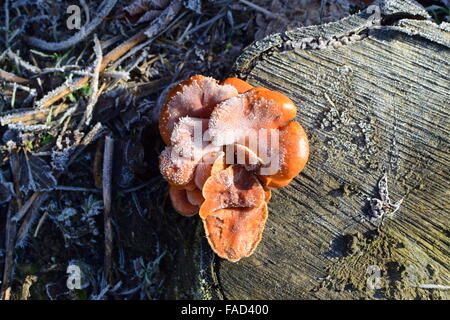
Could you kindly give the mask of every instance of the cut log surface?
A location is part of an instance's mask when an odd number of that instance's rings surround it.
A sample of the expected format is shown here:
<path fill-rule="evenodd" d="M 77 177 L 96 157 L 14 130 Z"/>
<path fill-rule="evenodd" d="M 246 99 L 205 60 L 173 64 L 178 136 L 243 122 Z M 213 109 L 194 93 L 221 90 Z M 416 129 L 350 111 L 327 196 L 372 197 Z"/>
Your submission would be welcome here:
<path fill-rule="evenodd" d="M 450 131 L 449 88 L 450 34 L 447 25 L 435 25 L 417 13 L 392 12 L 384 5 L 381 25 L 368 24 L 368 13 L 363 12 L 338 22 L 320 26 L 303 28 L 269 37 L 247 49 L 237 62 L 234 72 L 252 84 L 281 92 L 291 98 L 298 106 L 297 120 L 307 130 L 311 151 L 310 160 L 302 173 L 287 187 L 275 190 L 269 205 L 269 216 L 261 242 L 252 256 L 233 263 L 216 258 L 211 273 L 217 284 L 216 297 L 230 299 L 352 299 L 369 298 L 392 299 L 450 299 L 449 223 L 450 203 Z M 404 199 L 398 211 L 377 220 L 370 219 L 369 198 L 379 198 L 378 181 L 387 174 L 389 194 L 392 202 Z"/>

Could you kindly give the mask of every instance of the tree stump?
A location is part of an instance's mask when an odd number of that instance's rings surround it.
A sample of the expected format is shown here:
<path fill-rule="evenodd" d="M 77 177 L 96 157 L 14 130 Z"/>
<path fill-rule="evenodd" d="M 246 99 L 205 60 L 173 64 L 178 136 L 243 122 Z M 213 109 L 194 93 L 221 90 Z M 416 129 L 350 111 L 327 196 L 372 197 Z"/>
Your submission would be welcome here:
<path fill-rule="evenodd" d="M 279 91 L 291 98 L 298 106 L 297 120 L 306 130 L 310 139 L 311 155 L 305 170 L 287 187 L 274 191 L 269 206 L 269 218 L 260 244 L 252 256 L 234 264 L 216 257 L 210 269 L 214 297 L 230 299 L 351 299 L 370 298 L 393 299 L 429 299 L 450 298 L 449 245 L 449 190 L 450 146 L 449 139 L 450 29 L 448 24 L 437 25 L 429 21 L 426 13 L 408 1 L 377 1 L 382 21 L 376 20 L 376 10 L 361 12 L 335 23 L 298 29 L 266 38 L 247 49 L 236 63 L 234 73 L 254 85 Z M 399 211 L 373 221 L 368 198 L 379 198 L 378 182 L 386 174 L 388 179 L 389 195 L 392 201 L 403 199 Z"/>

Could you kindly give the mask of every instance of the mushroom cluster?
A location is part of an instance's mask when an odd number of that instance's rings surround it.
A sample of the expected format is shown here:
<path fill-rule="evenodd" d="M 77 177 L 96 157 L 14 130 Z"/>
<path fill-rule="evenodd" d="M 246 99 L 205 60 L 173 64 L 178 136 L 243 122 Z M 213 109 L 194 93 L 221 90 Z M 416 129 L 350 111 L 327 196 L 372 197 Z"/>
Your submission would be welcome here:
<path fill-rule="evenodd" d="M 234 262 L 251 255 L 260 241 L 268 213 L 268 202 L 271 196 L 271 189 L 286 186 L 304 167 L 308 159 L 309 151 L 307 136 L 301 125 L 294 120 L 297 109 L 294 103 L 284 95 L 264 88 L 255 88 L 246 82 L 237 78 L 229 78 L 220 83 L 213 78 L 196 75 L 178 84 L 169 93 L 160 115 L 159 130 L 166 147 L 160 155 L 160 170 L 163 177 L 170 185 L 169 193 L 173 206 L 178 213 L 185 216 L 199 215 L 202 220 L 207 238 L 212 249 L 221 257 Z"/>

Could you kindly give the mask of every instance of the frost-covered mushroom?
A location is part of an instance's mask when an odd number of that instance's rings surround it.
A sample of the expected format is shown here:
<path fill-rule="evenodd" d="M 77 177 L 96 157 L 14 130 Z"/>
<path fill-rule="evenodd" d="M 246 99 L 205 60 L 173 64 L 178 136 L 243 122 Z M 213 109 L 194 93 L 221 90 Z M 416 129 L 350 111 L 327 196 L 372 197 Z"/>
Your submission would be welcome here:
<path fill-rule="evenodd" d="M 226 166 L 225 160 L 225 156 L 224 152 L 220 151 L 221 152 L 212 152 L 207 154 L 203 157 L 201 162 L 197 165 L 194 180 L 195 184 L 198 189 L 202 190 L 204 185 L 209 177 L 225 169 L 227 165 Z"/>
<path fill-rule="evenodd" d="M 228 78 L 221 82 L 222 86 L 223 85 L 227 84 L 232 86 L 235 87 L 239 94 L 245 93 L 246 92 L 253 88 L 254 87 L 245 81 L 238 78 Z"/>
<path fill-rule="evenodd" d="M 161 112 L 160 127 L 161 135 L 167 146 L 160 156 L 160 169 L 163 176 L 170 184 L 170 196 L 173 206 L 178 213 L 187 216 L 192 216 L 198 213 L 203 222 L 206 235 L 213 250 L 221 257 L 234 262 L 251 255 L 260 241 L 268 213 L 267 203 L 271 197 L 271 188 L 278 188 L 287 185 L 305 166 L 309 153 L 307 136 L 300 124 L 294 121 L 297 109 L 294 103 L 284 95 L 264 88 L 254 88 L 246 82 L 236 78 L 229 78 L 218 84 L 216 80 L 200 76 L 194 76 L 172 89 Z"/>
<path fill-rule="evenodd" d="M 287 97 L 279 93 L 263 88 L 255 88 L 233 98 L 231 98 L 219 104 L 212 113 L 209 122 L 209 133 L 213 144 L 218 146 L 230 144 L 243 140 L 248 136 L 249 131 L 256 132 L 260 129 L 269 129 L 278 128 L 295 118 L 297 109 L 294 103 Z"/>
<path fill-rule="evenodd" d="M 241 165 L 233 165 L 219 172 L 209 178 L 204 185 L 202 193 L 205 200 L 200 208 L 199 216 L 203 219 L 220 209 L 233 208 L 244 208 L 259 207 L 261 203 L 265 201 L 265 192 L 261 184 L 257 178 L 253 173 L 249 172 Z"/>
<path fill-rule="evenodd" d="M 266 202 L 262 201 L 259 207 L 245 208 L 233 208 L 221 209 L 216 211 L 203 220 L 204 229 L 209 243 L 211 247 L 217 255 L 232 262 L 237 262 L 242 258 L 250 256 L 254 251 L 262 238 L 262 234 L 268 215 L 268 208 Z"/>
<path fill-rule="evenodd" d="M 236 149 L 244 158 L 247 170 L 255 170 L 264 186 L 278 188 L 287 185 L 294 177 L 298 175 L 305 165 L 309 155 L 309 147 L 306 134 L 300 124 L 291 120 L 295 119 L 297 109 L 294 103 L 287 97 L 279 93 L 261 88 L 254 88 L 239 96 L 223 102 L 217 106 L 211 115 L 208 131 L 212 139 L 213 144 L 218 146 L 236 144 Z M 252 137 L 257 140 L 255 144 L 248 142 Z M 273 143 L 272 138 L 276 138 L 276 143 Z M 261 143 L 263 135 L 265 143 Z"/>
<path fill-rule="evenodd" d="M 171 200 L 173 206 L 176 211 L 180 214 L 186 216 L 193 216 L 197 214 L 199 210 L 199 206 L 198 205 L 194 205 L 188 200 L 187 191 L 183 189 L 177 189 L 172 186 L 171 186 L 169 190 L 169 196 Z"/>
<path fill-rule="evenodd" d="M 170 140 L 172 146 L 166 146 L 160 156 L 160 170 L 165 180 L 175 187 L 186 187 L 193 184 L 193 180 L 197 165 L 205 154 L 220 149 L 212 145 L 208 145 L 208 143 L 202 139 L 204 133 L 207 128 L 207 120 L 203 119 L 187 117 L 182 117 L 175 125 Z"/>
<path fill-rule="evenodd" d="M 278 152 L 278 167 L 273 174 L 265 174 L 263 167 L 258 170 L 258 176 L 262 184 L 267 187 L 274 188 L 279 188 L 288 185 L 304 168 L 309 157 L 309 145 L 306 133 L 300 124 L 296 121 L 292 121 L 279 129 L 279 145 L 276 150 L 272 150 L 269 152 Z"/>
<path fill-rule="evenodd" d="M 211 113 L 217 104 L 238 95 L 237 89 L 230 85 L 221 85 L 213 78 L 196 75 L 177 85 L 169 92 L 164 105 L 160 113 L 159 128 L 162 139 L 166 145 L 170 145 L 170 139 L 174 128 L 179 119 L 186 116 L 197 118 L 209 119 Z"/>
<path fill-rule="evenodd" d="M 166 147 L 160 155 L 159 158 L 159 165 L 160 171 L 164 179 L 170 184 L 178 189 L 186 187 L 192 180 L 194 176 L 195 170 L 197 163 L 192 159 L 188 158 L 184 158 L 173 151 L 173 147 Z"/>
<path fill-rule="evenodd" d="M 207 237 L 212 248 L 218 255 L 231 261 L 237 261 L 243 257 L 249 256 L 254 250 L 261 239 L 262 232 L 267 216 L 266 192 L 254 174 L 250 173 L 242 165 L 233 165 L 209 177 L 203 188 L 203 196 L 205 200 L 201 206 L 199 214 L 202 219 Z"/>

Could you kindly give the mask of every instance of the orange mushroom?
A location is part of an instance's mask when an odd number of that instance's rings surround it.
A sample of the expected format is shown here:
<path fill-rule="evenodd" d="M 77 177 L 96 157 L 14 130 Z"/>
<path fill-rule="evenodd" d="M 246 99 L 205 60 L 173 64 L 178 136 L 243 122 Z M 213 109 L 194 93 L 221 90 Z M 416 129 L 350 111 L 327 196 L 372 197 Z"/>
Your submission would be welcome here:
<path fill-rule="evenodd" d="M 272 196 L 272 193 L 270 188 L 264 187 L 265 197 L 265 201 L 267 204 L 270 200 Z"/>
<path fill-rule="evenodd" d="M 238 165 L 233 165 L 219 172 L 209 178 L 204 185 L 203 190 L 203 196 L 205 200 L 200 208 L 199 216 L 203 219 L 217 210 L 228 208 L 242 208 L 259 207 L 260 203 L 265 201 L 265 193 L 263 188 L 255 175 L 245 170 L 244 166 Z"/>
<path fill-rule="evenodd" d="M 242 258 L 250 256 L 254 251 L 262 238 L 262 234 L 268 215 L 268 210 L 266 202 L 262 201 L 259 207 L 245 208 L 233 208 L 221 209 L 216 211 L 203 220 L 204 229 L 209 243 L 214 252 L 219 256 L 232 262 L 237 262 Z"/>
<path fill-rule="evenodd" d="M 184 157 L 201 158 L 201 157 L 205 151 L 204 149 L 207 145 L 206 141 L 203 141 L 203 133 L 207 130 L 208 126 L 208 119 L 204 119 L 188 117 L 182 117 L 175 125 L 170 139 L 171 145 L 174 149 L 179 155 Z"/>
<path fill-rule="evenodd" d="M 209 178 L 203 188 L 203 195 L 205 200 L 201 206 L 199 214 L 203 221 L 206 235 L 212 248 L 218 255 L 231 261 L 237 261 L 242 258 L 250 255 L 254 250 L 261 239 L 262 233 L 267 216 L 266 192 L 261 185 L 255 175 L 245 170 L 244 166 L 238 165 L 233 165 L 219 172 Z"/>
<path fill-rule="evenodd" d="M 196 188 L 192 190 L 186 190 L 187 198 L 190 203 L 194 205 L 199 206 L 204 202 L 204 198 L 202 194 L 202 191 Z"/>
<path fill-rule="evenodd" d="M 183 117 L 176 123 L 170 139 L 172 145 L 166 147 L 160 156 L 160 170 L 165 180 L 175 187 L 180 187 L 192 189 L 194 175 L 197 165 L 205 153 L 212 152 L 218 149 L 212 145 L 208 146 L 207 142 L 203 141 L 203 134 L 207 127 L 207 120 L 188 117 Z"/>
<path fill-rule="evenodd" d="M 159 165 L 160 171 L 164 179 L 174 186 L 179 188 L 182 187 L 187 187 L 193 179 L 197 162 L 193 159 L 189 158 L 185 158 L 174 152 L 173 147 L 166 147 L 160 155 L 159 158 Z"/>
<path fill-rule="evenodd" d="M 294 120 L 297 109 L 294 103 L 287 97 L 279 93 L 263 88 L 254 88 L 246 82 L 237 78 L 229 78 L 220 83 L 213 79 L 201 76 L 194 76 L 173 88 L 169 93 L 161 113 L 159 126 L 161 135 L 167 146 L 160 156 L 160 170 L 163 176 L 170 184 L 170 196 L 174 209 L 179 213 L 186 216 L 192 216 L 198 213 L 203 222 L 205 232 L 211 247 L 219 256 L 234 262 L 252 254 L 261 239 L 264 226 L 268 216 L 268 202 L 272 196 L 271 189 L 286 186 L 304 167 L 309 157 L 309 148 L 307 136 L 301 125 Z M 230 160 L 238 160 L 238 164 L 230 164 Z M 211 140 L 210 144 L 202 139 L 206 138 Z"/>
<path fill-rule="evenodd" d="M 235 87 L 239 94 L 245 93 L 254 87 L 249 84 L 249 83 L 238 78 L 228 78 L 221 82 L 222 85 L 227 85 L 225 84 L 231 85 L 234 87 Z"/>
<path fill-rule="evenodd" d="M 212 141 L 217 145 L 237 143 L 238 150 L 245 153 L 247 169 L 251 169 L 255 167 L 247 164 L 257 164 L 261 167 L 258 174 L 264 186 L 277 188 L 287 185 L 303 168 L 308 158 L 309 150 L 307 136 L 300 124 L 294 121 L 285 124 L 295 118 L 296 112 L 296 107 L 292 101 L 284 95 L 263 88 L 255 88 L 235 98 L 230 99 L 218 105 L 211 115 L 209 123 L 209 132 L 212 137 Z M 250 133 L 259 140 L 261 129 L 266 129 L 266 146 L 262 149 L 260 144 L 252 145 L 248 141 Z M 273 130 L 277 130 L 279 146 L 272 146 L 270 136 L 274 134 Z M 263 155 L 273 155 L 277 155 L 277 163 L 270 162 L 266 163 L 270 157 L 264 159 Z M 278 169 L 274 172 L 268 173 L 267 167 L 275 165 Z"/>
<path fill-rule="evenodd" d="M 188 199 L 186 190 L 180 190 L 175 188 L 171 186 L 169 190 L 169 196 L 171 200 L 173 206 L 176 211 L 180 214 L 186 216 L 193 216 L 197 214 L 199 210 L 199 206 L 197 205 L 193 205 Z"/>
<path fill-rule="evenodd" d="M 222 152 L 212 152 L 207 154 L 202 158 L 202 162 L 199 163 L 196 168 L 194 180 L 196 187 L 202 190 L 205 183 L 210 176 L 226 168 L 224 153 Z"/>
<path fill-rule="evenodd" d="M 279 133 L 279 145 L 277 150 L 273 150 L 270 152 L 278 152 L 279 156 L 279 161 L 278 168 L 274 174 L 264 174 L 264 167 L 258 170 L 258 176 L 265 187 L 278 188 L 285 186 L 290 183 L 292 179 L 298 175 L 303 169 L 309 157 L 309 145 L 306 133 L 300 124 L 295 121 L 293 121 L 280 128 Z"/>
<path fill-rule="evenodd" d="M 228 99 L 217 106 L 212 113 L 209 122 L 208 129 L 212 143 L 218 146 L 223 145 L 231 144 L 244 139 L 248 135 L 249 131 L 256 132 L 262 128 L 268 129 L 277 128 L 294 119 L 295 118 L 297 109 L 294 103 L 287 97 L 279 93 L 263 88 L 254 88 L 236 97 Z"/>
<path fill-rule="evenodd" d="M 230 85 L 221 85 L 213 78 L 196 75 L 177 85 L 169 92 L 164 105 L 161 110 L 159 124 L 159 128 L 162 139 L 166 145 L 170 145 L 170 138 L 175 125 L 180 118 L 187 116 L 207 119 L 217 104 L 238 95 L 237 89 Z"/>

